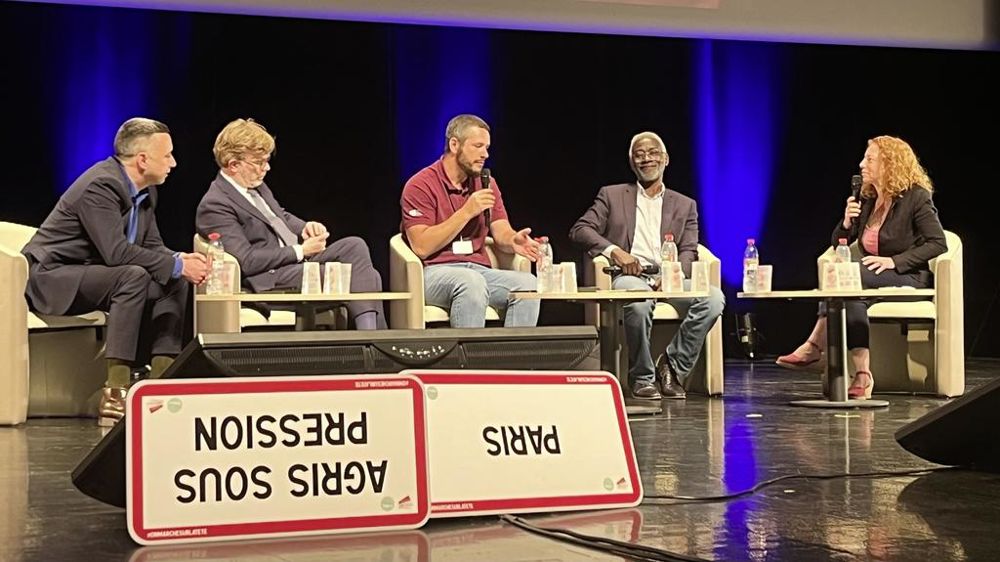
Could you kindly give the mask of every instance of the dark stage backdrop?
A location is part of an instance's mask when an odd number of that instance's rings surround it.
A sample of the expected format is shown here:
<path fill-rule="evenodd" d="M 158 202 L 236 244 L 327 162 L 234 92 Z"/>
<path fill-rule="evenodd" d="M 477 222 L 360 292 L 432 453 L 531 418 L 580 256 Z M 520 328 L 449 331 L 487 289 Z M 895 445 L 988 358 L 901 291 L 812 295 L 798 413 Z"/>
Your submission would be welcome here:
<path fill-rule="evenodd" d="M 775 288 L 815 287 L 815 257 L 825 249 L 868 138 L 882 133 L 901 136 L 912 144 L 938 187 L 935 198 L 944 225 L 964 239 L 967 352 L 976 355 L 1000 355 L 1000 268 L 988 225 L 995 218 L 986 205 L 996 187 L 1000 93 L 990 78 L 1000 70 L 999 53 L 712 41 L 426 27 L 45 5 L 0 3 L 0 107 L 3 113 L 0 220 L 39 225 L 69 182 L 93 162 L 108 155 L 115 128 L 127 117 L 145 114 L 171 126 L 179 165 L 164 187 L 158 216 L 165 239 L 175 249 L 190 249 L 195 207 L 216 172 L 210 148 L 219 129 L 234 117 L 254 117 L 278 136 L 278 149 L 267 181 L 287 208 L 304 217 L 325 222 L 337 237 L 356 233 L 368 239 L 377 267 L 387 276 L 387 241 L 399 229 L 398 199 L 404 180 L 440 154 L 446 119 L 463 111 L 483 115 L 494 129 L 490 166 L 501 185 L 514 226 L 530 226 L 553 239 L 557 261 L 584 261 L 568 243 L 567 230 L 592 201 L 600 185 L 634 180 L 625 157 L 631 135 L 647 128 L 661 133 L 671 154 L 667 185 L 699 200 L 704 243 L 723 259 L 728 283 L 727 332 L 732 332 L 734 312 L 756 311 L 767 353 L 787 352 L 805 338 L 815 314 L 808 304 L 736 302 L 735 291 L 744 239 L 755 235 L 764 261 L 775 266 Z M 582 321 L 582 311 L 569 303 L 545 308 L 542 321 L 568 324 Z M 740 353 L 730 337 L 727 351 Z"/>

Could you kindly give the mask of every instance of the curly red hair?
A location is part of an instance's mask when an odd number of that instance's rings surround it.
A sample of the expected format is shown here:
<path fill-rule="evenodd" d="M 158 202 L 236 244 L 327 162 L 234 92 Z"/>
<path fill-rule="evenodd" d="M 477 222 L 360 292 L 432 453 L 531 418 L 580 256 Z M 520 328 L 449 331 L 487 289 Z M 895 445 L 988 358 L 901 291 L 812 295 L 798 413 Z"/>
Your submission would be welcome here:
<path fill-rule="evenodd" d="M 879 181 L 884 195 L 894 199 L 904 192 L 914 187 L 919 187 L 933 192 L 933 185 L 926 171 L 922 166 L 910 145 L 901 139 L 884 135 L 868 140 L 869 145 L 873 145 L 878 149 L 880 161 L 880 176 Z M 876 198 L 876 191 L 874 186 L 866 183 L 862 188 L 862 195 L 867 198 Z"/>

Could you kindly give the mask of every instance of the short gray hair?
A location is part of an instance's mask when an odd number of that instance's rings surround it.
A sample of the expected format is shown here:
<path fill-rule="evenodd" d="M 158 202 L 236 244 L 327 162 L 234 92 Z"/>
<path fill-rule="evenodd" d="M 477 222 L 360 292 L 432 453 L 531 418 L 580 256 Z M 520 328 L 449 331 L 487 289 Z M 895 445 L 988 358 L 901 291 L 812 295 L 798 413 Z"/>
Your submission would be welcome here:
<path fill-rule="evenodd" d="M 126 120 L 119 128 L 114 139 L 114 152 L 116 157 L 125 158 L 133 156 L 140 151 L 141 145 L 152 135 L 158 133 L 170 133 L 169 129 L 164 123 L 151 119 L 139 117 Z"/>
<path fill-rule="evenodd" d="M 468 129 L 475 127 L 482 128 L 489 132 L 490 128 L 485 121 L 476 115 L 468 114 L 461 114 L 451 119 L 447 125 L 446 130 L 446 137 L 444 147 L 444 153 L 449 152 L 449 144 L 451 138 L 457 138 L 461 145 L 468 137 Z"/>
<path fill-rule="evenodd" d="M 656 142 L 661 150 L 666 154 L 668 154 L 664 143 L 661 137 L 656 133 L 649 131 L 645 131 L 635 135 L 630 142 L 628 157 L 631 162 L 633 148 L 639 141 L 648 139 Z"/>

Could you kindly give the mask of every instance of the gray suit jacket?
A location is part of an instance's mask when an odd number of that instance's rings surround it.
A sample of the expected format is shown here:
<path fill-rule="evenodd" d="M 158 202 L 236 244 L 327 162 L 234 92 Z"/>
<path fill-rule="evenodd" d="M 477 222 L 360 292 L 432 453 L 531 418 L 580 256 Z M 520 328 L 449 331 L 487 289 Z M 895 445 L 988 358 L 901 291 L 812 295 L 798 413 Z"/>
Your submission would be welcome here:
<path fill-rule="evenodd" d="M 218 232 L 226 252 L 234 256 L 239 263 L 244 280 L 257 293 L 275 288 L 275 273 L 278 268 L 299 263 L 293 247 L 281 246 L 279 237 L 266 217 L 228 182 L 220 173 L 211 184 L 198 206 L 196 216 L 196 229 L 200 235 L 207 237 L 209 233 Z M 290 230 L 300 238 L 306 222 L 281 207 L 266 184 L 261 184 L 257 189 L 261 196 L 275 214 L 283 219 Z"/>
<path fill-rule="evenodd" d="M 572 227 L 569 234 L 571 241 L 584 248 L 590 257 L 597 256 L 610 245 L 617 245 L 627 252 L 631 252 L 635 230 L 638 186 L 632 183 L 606 186 L 601 188 L 594 203 Z M 672 233 L 679 249 L 679 259 L 686 275 L 690 276 L 690 263 L 697 260 L 699 237 L 698 216 L 695 200 L 672 190 L 665 188 L 660 229 L 660 241 L 668 233 Z"/>
<path fill-rule="evenodd" d="M 158 194 L 155 186 L 147 187 L 149 194 L 138 210 L 138 222 L 135 243 L 129 243 L 126 236 L 128 217 L 132 208 L 132 201 L 127 182 L 120 164 L 112 157 L 94 165 L 77 178 L 60 198 L 55 207 L 22 251 L 32 266 L 26 293 L 34 309 L 45 314 L 64 314 L 70 307 L 78 291 L 86 266 L 95 265 L 112 266 L 135 265 L 145 268 L 156 283 L 165 284 L 171 279 L 175 263 L 173 252 L 165 247 L 158 229 L 155 213 Z"/>

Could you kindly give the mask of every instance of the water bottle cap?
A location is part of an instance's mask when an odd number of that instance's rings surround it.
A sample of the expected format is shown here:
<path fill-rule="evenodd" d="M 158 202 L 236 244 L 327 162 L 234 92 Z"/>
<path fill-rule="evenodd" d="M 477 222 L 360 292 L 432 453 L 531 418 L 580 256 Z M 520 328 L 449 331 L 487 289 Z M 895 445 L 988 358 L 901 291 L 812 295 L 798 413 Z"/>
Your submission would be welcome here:
<path fill-rule="evenodd" d="M 209 240 L 214 241 L 218 240 L 221 236 L 218 232 L 213 232 L 208 235 Z"/>
<path fill-rule="evenodd" d="M 667 233 L 664 238 L 665 238 L 665 241 L 673 241 L 674 239 L 674 237 L 672 233 Z"/>
<path fill-rule="evenodd" d="M 846 245 L 847 243 L 847 239 L 845 238 L 839 238 L 838 241 L 839 245 Z"/>
<path fill-rule="evenodd" d="M 747 244 L 750 245 L 754 245 L 755 243 L 755 239 L 753 238 L 748 238 L 747 240 Z"/>

